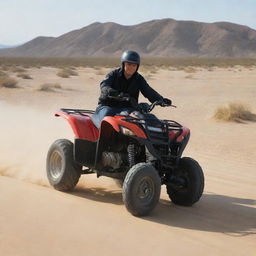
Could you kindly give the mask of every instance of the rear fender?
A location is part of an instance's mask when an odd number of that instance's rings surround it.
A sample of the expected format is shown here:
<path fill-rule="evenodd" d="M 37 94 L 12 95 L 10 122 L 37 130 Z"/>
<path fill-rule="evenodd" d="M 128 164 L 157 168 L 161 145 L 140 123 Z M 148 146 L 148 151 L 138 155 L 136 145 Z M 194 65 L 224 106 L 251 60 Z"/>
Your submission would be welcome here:
<path fill-rule="evenodd" d="M 66 119 L 69 123 L 73 131 L 76 138 L 86 140 L 93 141 L 97 141 L 99 137 L 99 132 L 98 130 L 92 122 L 90 116 L 91 115 L 82 115 L 84 116 L 77 114 L 69 114 L 63 111 L 57 111 L 54 115 L 58 117 L 60 116 Z"/>

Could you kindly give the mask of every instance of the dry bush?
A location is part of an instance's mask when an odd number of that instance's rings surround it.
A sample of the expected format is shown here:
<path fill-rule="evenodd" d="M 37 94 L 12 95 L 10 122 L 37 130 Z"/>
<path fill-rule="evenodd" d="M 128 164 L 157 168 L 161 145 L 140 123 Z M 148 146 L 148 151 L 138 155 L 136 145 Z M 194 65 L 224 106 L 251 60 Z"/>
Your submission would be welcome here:
<path fill-rule="evenodd" d="M 106 72 L 103 70 L 102 69 L 98 69 L 94 68 L 96 71 L 96 73 L 94 74 L 98 75 L 103 76 L 101 75 L 106 75 Z"/>
<path fill-rule="evenodd" d="M 21 66 L 25 69 L 28 69 L 32 67 L 28 64 L 23 64 L 23 66 Z"/>
<path fill-rule="evenodd" d="M 6 65 L 2 65 L 1 68 L 2 71 L 8 71 L 9 69 L 10 68 Z"/>
<path fill-rule="evenodd" d="M 62 89 L 61 85 L 57 83 L 47 83 L 40 85 L 38 89 L 38 91 L 54 92 L 56 88 L 57 89 Z"/>
<path fill-rule="evenodd" d="M 10 88 L 17 88 L 17 81 L 15 79 L 11 78 L 7 75 L 2 75 L 4 76 L 0 76 L 0 89 L 1 87 Z"/>
<path fill-rule="evenodd" d="M 29 75 L 24 73 L 18 73 L 17 76 L 18 77 L 25 79 L 31 79 L 33 78 Z"/>
<path fill-rule="evenodd" d="M 64 78 L 69 78 L 70 76 L 69 72 L 67 72 L 67 71 L 63 69 L 64 70 L 60 70 L 57 74 L 57 76 Z"/>
<path fill-rule="evenodd" d="M 187 75 L 184 77 L 187 79 L 194 79 L 193 75 L 191 74 Z"/>
<path fill-rule="evenodd" d="M 57 74 L 59 76 L 63 78 L 69 78 L 71 76 L 77 76 L 78 74 L 76 71 L 69 68 L 64 68 L 60 70 Z"/>
<path fill-rule="evenodd" d="M 189 66 L 187 67 L 183 70 L 187 73 L 195 73 L 198 71 L 193 67 Z"/>
<path fill-rule="evenodd" d="M 141 65 L 139 68 L 139 72 L 144 73 L 144 74 L 147 73 L 156 74 L 158 71 L 158 67 L 155 65 Z"/>
<path fill-rule="evenodd" d="M 10 176 L 13 176 L 9 173 L 7 168 L 5 168 L 1 167 L 0 170 L 0 176 L 12 177 Z"/>
<path fill-rule="evenodd" d="M 63 70 L 60 70 L 57 74 L 57 76 L 64 78 L 69 78 L 69 73 Z"/>
<path fill-rule="evenodd" d="M 0 71 L 0 89 L 1 87 L 10 88 L 17 88 L 17 81 L 14 79 L 8 76 L 8 74 L 2 71 Z"/>
<path fill-rule="evenodd" d="M 14 67 L 12 70 L 12 72 L 17 73 L 22 73 L 27 71 L 23 68 L 19 67 Z"/>
<path fill-rule="evenodd" d="M 231 102 L 226 106 L 219 107 L 215 112 L 214 117 L 216 120 L 230 121 L 232 122 L 251 121 L 256 121 L 256 115 L 252 113 L 247 105 L 240 103 L 235 102 Z"/>
<path fill-rule="evenodd" d="M 4 72 L 0 70 L 0 77 L 5 76 L 6 76 L 8 75 Z"/>

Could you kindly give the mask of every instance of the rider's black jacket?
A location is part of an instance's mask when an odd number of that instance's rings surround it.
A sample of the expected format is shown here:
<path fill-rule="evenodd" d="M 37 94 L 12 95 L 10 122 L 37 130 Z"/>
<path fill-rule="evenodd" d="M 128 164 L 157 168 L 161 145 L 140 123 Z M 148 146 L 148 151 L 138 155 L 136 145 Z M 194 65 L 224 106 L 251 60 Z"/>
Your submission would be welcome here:
<path fill-rule="evenodd" d="M 127 80 L 124 75 L 122 67 L 112 71 L 108 74 L 104 80 L 100 83 L 101 93 L 99 99 L 98 104 L 102 106 L 119 107 L 131 107 L 131 102 L 118 102 L 115 100 L 108 98 L 108 94 L 111 88 L 116 90 L 120 93 L 122 92 L 128 94 L 138 102 L 139 95 L 140 91 L 152 104 L 155 101 L 163 99 L 163 97 L 159 94 L 152 88 L 148 84 L 141 74 L 137 72 L 129 79 Z"/>

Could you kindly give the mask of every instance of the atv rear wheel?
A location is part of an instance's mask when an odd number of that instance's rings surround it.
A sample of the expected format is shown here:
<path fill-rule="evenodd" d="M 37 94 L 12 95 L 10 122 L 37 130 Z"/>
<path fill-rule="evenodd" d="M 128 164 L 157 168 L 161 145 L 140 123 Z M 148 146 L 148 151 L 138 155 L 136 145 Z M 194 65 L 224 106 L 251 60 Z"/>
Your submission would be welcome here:
<path fill-rule="evenodd" d="M 151 164 L 147 163 L 138 163 L 131 168 L 128 172 L 125 178 L 123 185 L 123 200 L 126 207 L 129 212 L 135 216 L 144 216 L 148 214 L 154 209 L 157 204 L 159 200 L 161 187 L 161 181 L 159 175 L 155 169 Z"/>
<path fill-rule="evenodd" d="M 204 175 L 202 169 L 198 163 L 198 162 L 193 159 L 188 157 L 183 157 L 185 158 L 180 159 L 179 165 L 177 173 L 176 179 L 182 181 L 179 186 L 171 185 L 166 185 L 168 194 L 173 203 L 178 204 L 176 205 L 190 206 L 198 201 L 202 195 L 204 187 Z"/>
<path fill-rule="evenodd" d="M 54 142 L 51 146 L 48 152 L 46 165 L 47 167 L 47 176 L 50 183 L 56 190 L 64 191 L 68 191 L 73 189 L 79 180 L 81 173 L 81 166 L 74 162 L 73 151 L 73 144 L 71 141 L 64 139 L 59 139 Z"/>

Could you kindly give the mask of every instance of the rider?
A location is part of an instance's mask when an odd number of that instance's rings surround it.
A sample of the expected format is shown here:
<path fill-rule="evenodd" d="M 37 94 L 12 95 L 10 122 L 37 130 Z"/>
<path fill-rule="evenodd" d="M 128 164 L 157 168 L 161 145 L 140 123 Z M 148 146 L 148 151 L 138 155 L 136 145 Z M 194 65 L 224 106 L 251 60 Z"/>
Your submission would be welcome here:
<path fill-rule="evenodd" d="M 138 71 L 140 63 L 140 57 L 137 52 L 128 50 L 123 53 L 121 59 L 121 68 L 116 69 L 110 72 L 100 84 L 101 92 L 98 102 L 98 106 L 96 109 L 96 113 L 97 119 L 96 121 L 98 128 L 102 119 L 106 116 L 113 116 L 123 111 L 127 111 L 130 112 L 134 110 L 132 106 L 130 101 L 118 101 L 108 96 L 116 97 L 121 94 L 128 96 L 134 100 L 137 104 L 140 92 L 152 103 L 156 101 L 162 101 L 166 105 L 171 105 L 171 100 L 163 97 L 152 88 L 148 84 L 142 75 L 139 74 Z"/>

